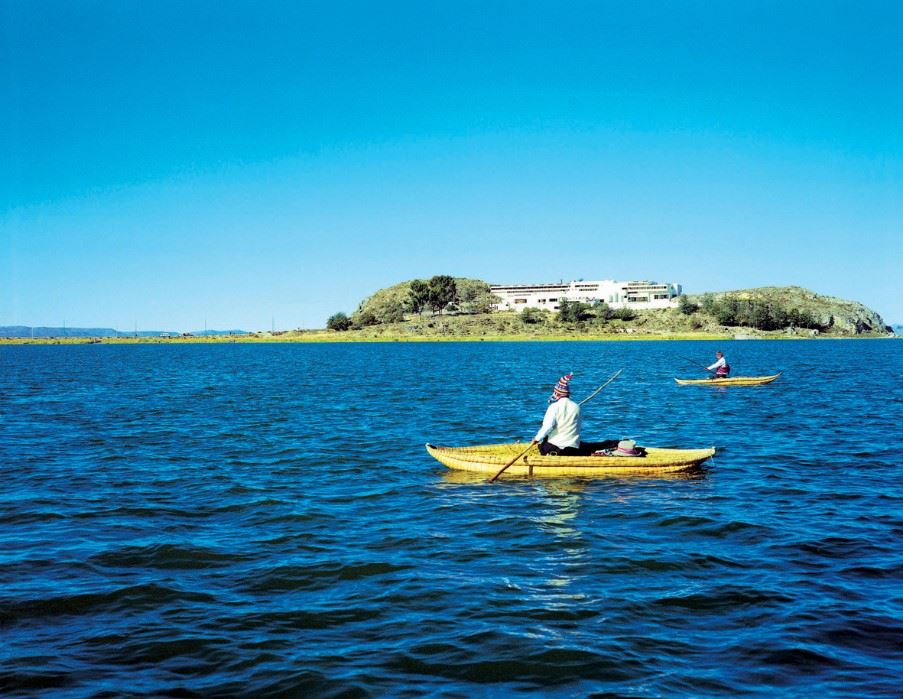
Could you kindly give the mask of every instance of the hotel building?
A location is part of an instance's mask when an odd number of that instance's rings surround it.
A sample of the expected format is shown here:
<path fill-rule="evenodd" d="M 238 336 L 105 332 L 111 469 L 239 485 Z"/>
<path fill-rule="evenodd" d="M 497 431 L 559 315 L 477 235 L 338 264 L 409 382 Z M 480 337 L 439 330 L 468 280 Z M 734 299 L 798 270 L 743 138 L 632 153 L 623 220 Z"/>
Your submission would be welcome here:
<path fill-rule="evenodd" d="M 496 311 L 514 310 L 519 312 L 527 308 L 546 309 L 557 312 L 561 300 L 588 303 L 603 302 L 612 308 L 627 308 L 639 310 L 675 307 L 681 294 L 681 285 L 674 283 L 660 283 L 648 281 L 615 281 L 611 280 L 593 281 L 580 280 L 553 284 L 513 285 L 490 285 L 491 293 L 499 297 L 499 301 L 491 306 Z"/>

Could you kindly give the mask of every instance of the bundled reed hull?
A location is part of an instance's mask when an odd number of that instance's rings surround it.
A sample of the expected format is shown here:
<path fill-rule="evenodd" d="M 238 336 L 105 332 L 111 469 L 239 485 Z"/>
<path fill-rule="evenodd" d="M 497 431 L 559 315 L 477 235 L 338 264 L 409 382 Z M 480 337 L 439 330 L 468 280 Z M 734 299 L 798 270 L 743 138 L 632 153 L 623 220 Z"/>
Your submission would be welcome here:
<path fill-rule="evenodd" d="M 760 385 L 767 384 L 777 379 L 782 374 L 780 372 L 771 376 L 748 377 L 736 377 L 708 379 L 673 379 L 680 385 L 700 385 L 741 386 Z"/>
<path fill-rule="evenodd" d="M 646 457 L 591 456 L 541 456 L 537 450 L 533 450 L 506 469 L 505 474 L 544 477 L 600 476 L 669 473 L 690 469 L 697 466 L 715 454 L 715 447 L 704 449 L 668 449 L 645 447 Z M 452 469 L 493 475 L 527 446 L 523 443 L 505 443 L 467 447 L 444 447 L 427 444 L 426 448 L 429 454 L 446 466 Z"/>

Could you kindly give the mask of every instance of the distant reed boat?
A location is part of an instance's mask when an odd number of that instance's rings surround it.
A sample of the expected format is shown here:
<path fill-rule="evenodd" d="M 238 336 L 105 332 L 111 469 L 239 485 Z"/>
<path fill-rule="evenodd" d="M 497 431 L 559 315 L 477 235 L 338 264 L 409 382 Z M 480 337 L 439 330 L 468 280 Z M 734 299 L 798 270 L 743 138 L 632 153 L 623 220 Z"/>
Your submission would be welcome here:
<path fill-rule="evenodd" d="M 774 381 L 780 376 L 782 372 L 776 374 L 767 376 L 749 377 L 708 378 L 702 379 L 681 379 L 675 378 L 676 383 L 680 385 L 708 385 L 731 386 L 743 386 L 762 385 L 770 383 Z"/>

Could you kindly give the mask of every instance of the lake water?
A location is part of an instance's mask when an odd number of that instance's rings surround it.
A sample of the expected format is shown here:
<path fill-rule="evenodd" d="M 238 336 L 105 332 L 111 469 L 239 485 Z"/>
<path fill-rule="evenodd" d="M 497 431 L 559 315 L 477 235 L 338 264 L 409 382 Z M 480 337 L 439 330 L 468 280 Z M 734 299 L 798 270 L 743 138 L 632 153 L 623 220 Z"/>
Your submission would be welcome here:
<path fill-rule="evenodd" d="M 0 694 L 59 696 L 504 696 L 532 693 L 555 697 L 794 696 L 900 697 L 903 672 L 903 427 L 903 341 L 623 342 L 273 345 L 6 346 L 0 354 Z M 624 373 L 585 407 L 585 439 L 632 437 L 645 446 L 718 447 L 714 462 L 681 477 L 498 481 L 456 477 L 426 454 L 423 443 L 462 445 L 530 438 L 539 426 L 549 393 L 561 373 L 574 371 L 573 397 L 587 396 L 620 367 Z M 721 347 L 738 375 L 785 374 L 770 386 L 736 388 L 677 386 L 671 378 L 704 375 L 686 359 L 709 364 Z"/>

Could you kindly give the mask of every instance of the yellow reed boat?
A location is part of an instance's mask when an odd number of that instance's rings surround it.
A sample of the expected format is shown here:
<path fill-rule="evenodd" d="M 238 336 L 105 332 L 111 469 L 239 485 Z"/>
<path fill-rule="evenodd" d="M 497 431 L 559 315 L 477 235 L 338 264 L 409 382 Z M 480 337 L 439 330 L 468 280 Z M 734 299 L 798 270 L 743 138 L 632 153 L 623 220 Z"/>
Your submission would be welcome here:
<path fill-rule="evenodd" d="M 557 477 L 631 475 L 651 475 L 683 471 L 697 466 L 715 454 L 715 448 L 697 449 L 675 449 L 644 447 L 646 456 L 638 457 L 606 456 L 541 456 L 537 449 L 532 449 L 505 470 L 505 474 L 541 477 Z M 449 447 L 426 445 L 428 453 L 450 469 L 493 475 L 526 447 L 525 443 L 503 443 L 465 447 Z"/>
<path fill-rule="evenodd" d="M 694 385 L 741 386 L 764 385 L 772 382 L 780 376 L 782 372 L 770 376 L 748 377 L 709 378 L 701 379 L 674 379 L 678 385 Z"/>

